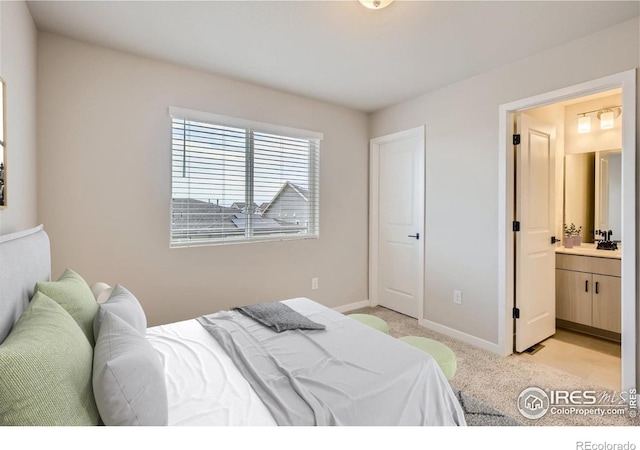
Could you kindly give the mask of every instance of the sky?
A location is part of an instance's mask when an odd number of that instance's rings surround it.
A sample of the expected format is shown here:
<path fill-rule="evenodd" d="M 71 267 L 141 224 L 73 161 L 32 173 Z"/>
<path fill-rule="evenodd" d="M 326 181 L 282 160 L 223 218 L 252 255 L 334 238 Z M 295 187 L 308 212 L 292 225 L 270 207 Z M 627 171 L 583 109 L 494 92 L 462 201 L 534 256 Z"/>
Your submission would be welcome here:
<path fill-rule="evenodd" d="M 172 160 L 173 198 L 192 198 L 204 201 L 216 202 L 229 207 L 233 202 L 246 202 L 246 182 L 247 141 L 251 140 L 244 129 L 209 125 L 197 122 L 173 119 Z M 306 189 L 309 184 L 309 157 L 310 145 L 308 140 L 289 138 L 263 133 L 252 133 L 254 153 L 254 203 L 259 204 L 271 201 L 285 182 L 289 181 Z"/>

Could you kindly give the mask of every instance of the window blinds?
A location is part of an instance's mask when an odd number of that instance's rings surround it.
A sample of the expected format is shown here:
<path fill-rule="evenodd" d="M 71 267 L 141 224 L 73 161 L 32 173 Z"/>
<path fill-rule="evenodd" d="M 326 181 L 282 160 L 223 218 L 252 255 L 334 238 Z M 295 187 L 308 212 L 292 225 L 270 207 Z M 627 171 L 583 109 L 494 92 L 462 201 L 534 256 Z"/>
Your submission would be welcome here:
<path fill-rule="evenodd" d="M 171 246 L 183 246 L 239 242 L 255 240 L 276 240 L 298 238 L 314 238 L 319 236 L 319 145 L 322 134 L 180 109 L 172 108 L 172 190 L 171 213 Z"/>

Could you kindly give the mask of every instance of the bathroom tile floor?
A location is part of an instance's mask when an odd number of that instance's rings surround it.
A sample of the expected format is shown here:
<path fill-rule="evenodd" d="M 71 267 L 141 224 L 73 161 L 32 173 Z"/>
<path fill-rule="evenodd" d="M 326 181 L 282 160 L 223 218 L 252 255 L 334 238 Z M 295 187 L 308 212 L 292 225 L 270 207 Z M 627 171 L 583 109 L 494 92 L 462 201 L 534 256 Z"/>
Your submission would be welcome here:
<path fill-rule="evenodd" d="M 564 329 L 557 329 L 556 334 L 541 343 L 545 347 L 532 354 L 523 353 L 516 356 L 525 359 L 529 358 L 535 362 L 544 364 L 585 379 L 590 382 L 596 383 L 612 390 L 620 390 L 621 384 L 621 344 L 599 338 L 590 336 Z"/>

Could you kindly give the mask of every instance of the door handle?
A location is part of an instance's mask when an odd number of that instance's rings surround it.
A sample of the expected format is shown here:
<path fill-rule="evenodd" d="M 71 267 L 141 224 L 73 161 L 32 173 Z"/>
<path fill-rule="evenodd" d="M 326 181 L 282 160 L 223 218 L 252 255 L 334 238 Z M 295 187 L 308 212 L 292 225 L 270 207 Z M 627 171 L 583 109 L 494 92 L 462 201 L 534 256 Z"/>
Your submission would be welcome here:
<path fill-rule="evenodd" d="M 416 235 L 408 235 L 408 237 L 412 238 L 416 238 L 414 239 L 419 240 L 420 236 L 419 233 L 416 233 Z"/>
<path fill-rule="evenodd" d="M 587 279 L 585 282 L 585 292 L 589 292 L 588 289 L 588 285 L 589 283 Z"/>
<path fill-rule="evenodd" d="M 552 236 L 551 239 L 551 244 L 554 244 L 560 241 L 559 239 L 558 239 L 554 236 Z"/>
<path fill-rule="evenodd" d="M 599 294 L 599 282 L 596 281 L 595 284 L 595 293 L 598 294 Z"/>

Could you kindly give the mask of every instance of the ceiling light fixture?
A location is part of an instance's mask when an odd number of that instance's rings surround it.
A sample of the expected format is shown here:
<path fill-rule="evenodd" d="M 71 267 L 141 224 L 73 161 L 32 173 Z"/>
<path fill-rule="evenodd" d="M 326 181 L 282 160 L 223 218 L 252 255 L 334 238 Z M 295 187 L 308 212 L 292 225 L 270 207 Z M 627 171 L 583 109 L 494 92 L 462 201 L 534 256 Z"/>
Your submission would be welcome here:
<path fill-rule="evenodd" d="M 386 7 L 394 1 L 392 0 L 359 0 L 360 3 L 366 7 L 370 9 L 381 9 Z"/>
<path fill-rule="evenodd" d="M 590 132 L 590 125 L 591 119 L 588 114 L 595 114 L 600 122 L 600 128 L 604 130 L 614 128 L 614 122 L 621 114 L 622 110 L 620 105 L 616 106 L 608 107 L 602 109 L 579 113 L 576 115 L 581 116 L 578 120 L 578 133 L 586 133 Z"/>

